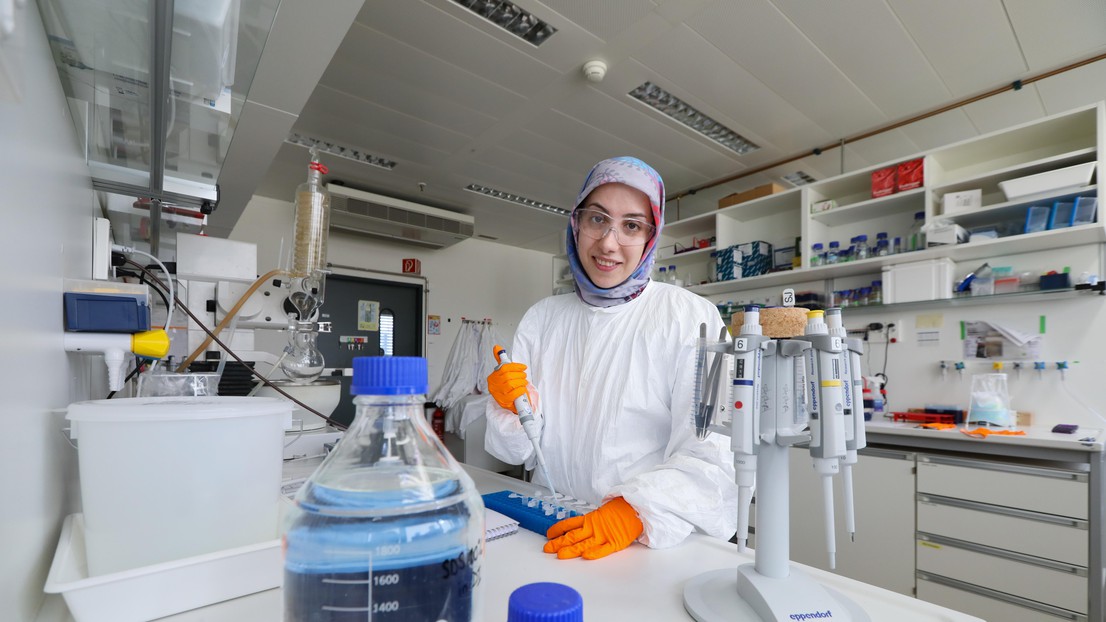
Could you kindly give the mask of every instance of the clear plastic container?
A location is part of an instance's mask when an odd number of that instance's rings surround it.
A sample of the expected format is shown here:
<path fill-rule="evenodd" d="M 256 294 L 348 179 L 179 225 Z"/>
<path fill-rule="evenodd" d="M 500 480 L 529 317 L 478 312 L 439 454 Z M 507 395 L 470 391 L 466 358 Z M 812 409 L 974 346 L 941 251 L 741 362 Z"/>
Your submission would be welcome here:
<path fill-rule="evenodd" d="M 71 435 L 77 443 L 88 575 L 94 577 L 273 540 L 278 536 L 282 450 L 285 424 L 291 413 L 291 403 L 273 398 L 229 396 L 126 398 L 70 403 L 67 414 Z"/>
<path fill-rule="evenodd" d="M 1074 201 L 1056 201 L 1053 205 L 1049 218 L 1048 225 L 1048 229 L 1051 230 L 1071 227 L 1074 216 L 1074 209 L 1075 205 Z"/>
<path fill-rule="evenodd" d="M 353 360 L 354 374 L 351 389 L 356 407 L 355 419 L 339 443 L 295 496 L 295 506 L 286 524 L 283 594 L 285 622 L 356 620 L 477 620 L 481 614 L 479 581 L 484 549 L 484 506 L 471 479 L 440 442 L 423 415 L 427 389 L 427 362 L 418 357 L 358 357 Z"/>
<path fill-rule="evenodd" d="M 898 237 L 895 237 L 890 249 L 891 254 L 899 254 L 903 252 L 902 242 L 902 238 Z"/>
<path fill-rule="evenodd" d="M 1051 210 L 1050 206 L 1039 205 L 1035 206 L 1030 206 L 1027 210 L 1024 233 L 1031 233 L 1045 231 L 1048 227 L 1048 221 Z"/>
<path fill-rule="evenodd" d="M 1072 225 L 1075 226 L 1094 223 L 1096 221 L 1097 201 L 1097 197 L 1077 197 L 1075 201 L 1074 214 Z"/>
<path fill-rule="evenodd" d="M 914 217 L 914 221 L 909 231 L 907 242 L 909 251 L 925 250 L 926 246 L 925 235 L 923 228 L 925 221 L 925 211 L 920 211 L 915 213 Z"/>

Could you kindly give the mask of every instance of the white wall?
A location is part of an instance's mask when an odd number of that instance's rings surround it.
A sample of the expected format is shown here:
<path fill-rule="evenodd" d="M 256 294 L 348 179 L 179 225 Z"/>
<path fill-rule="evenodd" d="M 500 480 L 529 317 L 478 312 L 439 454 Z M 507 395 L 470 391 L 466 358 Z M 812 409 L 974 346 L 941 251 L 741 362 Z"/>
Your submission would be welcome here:
<path fill-rule="evenodd" d="M 18 36 L 0 42 L 0 54 L 10 71 L 12 90 L 0 91 L 0 207 L 5 225 L 0 229 L 0 265 L 4 266 L 0 280 L 7 301 L 0 309 L 5 358 L 0 375 L 0 392 L 5 402 L 0 411 L 0 466 L 5 474 L 0 517 L 0 620 L 32 620 L 42 601 L 42 589 L 64 516 L 75 509 L 68 499 L 76 495 L 75 452 L 60 434 L 64 421 L 54 410 L 89 396 L 88 366 L 75 355 L 71 359 L 62 349 L 62 278 L 89 278 L 94 204 L 88 171 L 78 151 L 72 124 L 34 1 L 16 13 Z"/>
<path fill-rule="evenodd" d="M 528 308 L 552 291 L 552 255 L 474 239 L 470 239 L 440 250 L 430 250 L 416 246 L 377 240 L 333 230 L 328 242 L 328 259 L 331 263 L 389 272 L 401 272 L 403 258 L 420 258 L 423 276 L 430 282 L 427 314 L 441 316 L 442 330 L 439 336 L 427 336 L 427 353 L 431 391 L 440 383 L 444 364 L 457 334 L 462 318 L 475 319 L 491 318 L 494 325 L 508 344 L 512 339 L 517 325 Z M 294 210 L 292 202 L 255 196 L 232 231 L 231 239 L 255 243 L 258 247 L 258 271 L 265 272 L 278 266 L 283 247 L 285 256 L 290 245 Z M 283 346 L 284 338 L 276 335 L 258 335 L 257 342 L 259 349 L 274 351 Z M 386 276 L 365 272 L 365 278 L 388 280 Z"/>

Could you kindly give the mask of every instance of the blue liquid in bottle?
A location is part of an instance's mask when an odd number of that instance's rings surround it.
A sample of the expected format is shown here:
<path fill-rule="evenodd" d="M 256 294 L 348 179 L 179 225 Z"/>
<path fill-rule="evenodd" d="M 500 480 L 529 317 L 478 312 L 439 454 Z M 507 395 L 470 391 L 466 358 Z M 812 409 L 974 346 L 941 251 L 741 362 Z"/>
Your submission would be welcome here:
<path fill-rule="evenodd" d="M 426 360 L 397 357 L 365 357 L 354 360 L 355 419 L 339 444 L 297 494 L 295 511 L 285 531 L 284 622 L 406 621 L 471 621 L 481 616 L 478 589 L 484 542 L 483 507 L 471 480 L 442 446 L 423 417 L 426 386 Z M 421 370 L 421 384 L 396 376 L 395 365 L 406 366 L 405 359 Z M 420 391 L 416 393 L 378 394 L 386 389 Z"/>

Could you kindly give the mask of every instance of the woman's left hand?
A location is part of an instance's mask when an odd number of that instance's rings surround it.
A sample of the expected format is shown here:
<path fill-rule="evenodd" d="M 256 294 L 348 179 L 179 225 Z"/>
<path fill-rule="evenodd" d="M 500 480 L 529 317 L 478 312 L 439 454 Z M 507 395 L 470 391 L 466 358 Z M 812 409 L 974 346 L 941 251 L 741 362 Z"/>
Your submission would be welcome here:
<path fill-rule="evenodd" d="M 580 557 L 591 560 L 601 558 L 628 547 L 643 532 L 643 525 L 634 508 L 621 497 L 616 497 L 595 510 L 584 515 L 567 518 L 554 524 L 547 532 L 548 541 L 543 550 L 547 553 L 556 553 L 559 559 L 566 559 Z"/>

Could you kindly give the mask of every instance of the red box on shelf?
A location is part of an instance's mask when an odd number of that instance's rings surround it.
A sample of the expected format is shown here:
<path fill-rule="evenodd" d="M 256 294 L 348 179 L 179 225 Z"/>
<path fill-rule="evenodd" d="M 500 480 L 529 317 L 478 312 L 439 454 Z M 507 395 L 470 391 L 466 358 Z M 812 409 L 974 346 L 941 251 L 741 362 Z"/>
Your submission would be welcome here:
<path fill-rule="evenodd" d="M 897 167 L 896 191 L 902 191 L 909 190 L 921 187 L 924 182 L 924 162 L 923 158 L 919 158 L 900 163 Z"/>
<path fill-rule="evenodd" d="M 871 174 L 871 194 L 872 198 L 876 198 L 889 195 L 896 191 L 896 186 L 897 166 L 892 166 L 873 171 Z"/>

